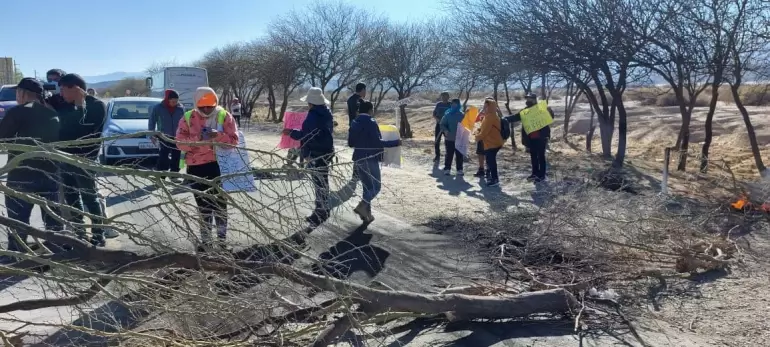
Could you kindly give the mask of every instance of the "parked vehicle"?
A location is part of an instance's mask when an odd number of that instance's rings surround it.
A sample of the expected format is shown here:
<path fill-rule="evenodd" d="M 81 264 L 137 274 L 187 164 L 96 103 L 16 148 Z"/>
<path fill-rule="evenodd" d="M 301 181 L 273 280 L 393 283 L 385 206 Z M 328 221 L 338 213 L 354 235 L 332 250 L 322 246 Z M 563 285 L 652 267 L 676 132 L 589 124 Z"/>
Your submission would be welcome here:
<path fill-rule="evenodd" d="M 207 70 L 203 68 L 191 67 L 167 67 L 162 70 L 145 79 L 151 97 L 163 98 L 165 89 L 173 89 L 180 95 L 179 102 L 188 110 L 193 108 L 195 91 L 199 87 L 203 87 L 208 86 L 208 79 Z"/>
<path fill-rule="evenodd" d="M 102 134 L 103 138 L 125 135 L 129 135 L 147 130 L 149 115 L 153 107 L 161 102 L 162 98 L 142 97 L 120 97 L 109 100 L 107 107 L 107 117 Z M 139 137 L 132 137 L 129 137 L 103 141 L 100 157 L 101 164 L 112 165 L 120 161 L 145 159 L 158 156 L 159 149 L 151 140 L 143 136 Z"/>
<path fill-rule="evenodd" d="M 2 85 L 0 88 L 0 119 L 3 118 L 7 110 L 17 105 L 16 98 L 16 85 Z"/>

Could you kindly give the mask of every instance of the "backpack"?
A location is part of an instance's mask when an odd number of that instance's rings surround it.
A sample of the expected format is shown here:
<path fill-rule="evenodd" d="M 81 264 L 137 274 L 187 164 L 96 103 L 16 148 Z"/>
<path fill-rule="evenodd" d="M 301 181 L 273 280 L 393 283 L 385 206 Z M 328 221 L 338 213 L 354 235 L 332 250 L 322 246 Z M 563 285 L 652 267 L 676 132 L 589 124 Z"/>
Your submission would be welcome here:
<path fill-rule="evenodd" d="M 500 119 L 501 123 L 501 126 L 500 131 L 503 141 L 505 141 L 509 139 L 511 135 L 511 128 L 510 124 L 506 119 L 501 117 Z"/>

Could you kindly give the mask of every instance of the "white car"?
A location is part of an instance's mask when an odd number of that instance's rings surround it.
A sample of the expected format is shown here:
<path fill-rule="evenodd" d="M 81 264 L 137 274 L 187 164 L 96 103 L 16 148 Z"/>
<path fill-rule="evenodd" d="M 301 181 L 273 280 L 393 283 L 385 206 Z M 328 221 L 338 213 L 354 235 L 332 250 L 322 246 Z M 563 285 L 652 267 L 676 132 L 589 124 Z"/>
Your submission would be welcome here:
<path fill-rule="evenodd" d="M 120 97 L 111 99 L 107 105 L 107 117 L 102 134 L 102 138 L 133 134 L 138 132 L 147 131 L 149 115 L 152 109 L 163 100 L 159 98 L 141 97 Z M 121 161 L 139 160 L 158 156 L 159 151 L 158 146 L 145 136 L 137 137 L 128 137 L 104 141 L 101 149 L 100 160 L 103 164 L 111 165 Z"/>

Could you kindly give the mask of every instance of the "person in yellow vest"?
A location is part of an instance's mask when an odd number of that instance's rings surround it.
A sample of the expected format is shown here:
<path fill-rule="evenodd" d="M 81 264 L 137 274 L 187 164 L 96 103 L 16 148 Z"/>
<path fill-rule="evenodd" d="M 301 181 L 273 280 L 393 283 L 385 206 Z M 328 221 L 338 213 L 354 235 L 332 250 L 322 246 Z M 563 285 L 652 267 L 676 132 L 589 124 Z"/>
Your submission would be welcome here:
<path fill-rule="evenodd" d="M 177 145 L 182 152 L 180 165 L 186 165 L 188 174 L 209 180 L 221 177 L 220 168 L 217 162 L 215 146 L 219 144 L 237 145 L 239 140 L 236 124 L 233 116 L 222 107 L 218 105 L 218 98 L 214 90 L 208 87 L 201 87 L 196 90 L 194 98 L 195 102 L 195 109 L 186 112 L 179 122 L 176 134 Z M 227 205 L 224 199 L 217 196 L 215 187 L 207 184 L 195 182 L 191 185 L 192 189 L 215 196 L 211 197 L 201 194 L 194 194 L 196 204 L 201 222 L 200 229 L 202 242 L 197 248 L 199 252 L 205 252 L 211 250 L 215 247 L 224 248 L 227 229 Z M 211 236 L 211 228 L 216 225 L 218 242 L 214 243 Z M 195 142 L 204 142 L 204 144 L 191 144 Z"/>
<path fill-rule="evenodd" d="M 548 125 L 538 130 L 527 133 L 524 128 L 524 124 L 522 122 L 522 144 L 528 148 L 531 157 L 532 173 L 527 179 L 535 182 L 539 182 L 545 180 L 547 167 L 546 160 L 546 152 L 548 139 L 550 138 L 550 126 Z M 537 96 L 533 93 L 527 93 L 525 97 L 526 106 L 525 109 L 529 109 L 535 107 L 538 103 Z M 521 111 L 505 118 L 510 124 L 521 121 Z M 553 111 L 548 106 L 547 111 L 553 119 L 554 116 Z"/>

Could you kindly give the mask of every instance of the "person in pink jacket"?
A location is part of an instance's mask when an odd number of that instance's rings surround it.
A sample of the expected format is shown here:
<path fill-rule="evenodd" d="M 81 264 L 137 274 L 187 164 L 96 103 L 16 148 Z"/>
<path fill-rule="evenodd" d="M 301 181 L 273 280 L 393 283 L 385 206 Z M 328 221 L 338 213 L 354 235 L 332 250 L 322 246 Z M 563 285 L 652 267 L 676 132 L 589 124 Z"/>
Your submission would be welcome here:
<path fill-rule="evenodd" d="M 220 169 L 217 161 L 215 147 L 219 144 L 237 145 L 239 139 L 234 117 L 218 104 L 218 97 L 213 89 L 206 87 L 201 87 L 196 90 L 195 99 L 195 109 L 186 112 L 183 118 L 179 122 L 176 134 L 176 139 L 189 175 L 195 176 L 208 180 L 212 180 L 221 176 Z M 199 253 L 211 250 L 214 245 L 211 235 L 211 229 L 215 224 L 219 243 L 215 244 L 223 249 L 227 228 L 227 205 L 224 199 L 216 196 L 216 188 L 210 184 L 195 182 L 191 185 L 192 189 L 215 196 L 214 198 L 199 194 L 194 194 L 195 200 L 201 220 L 201 238 L 202 242 L 198 248 Z"/>

